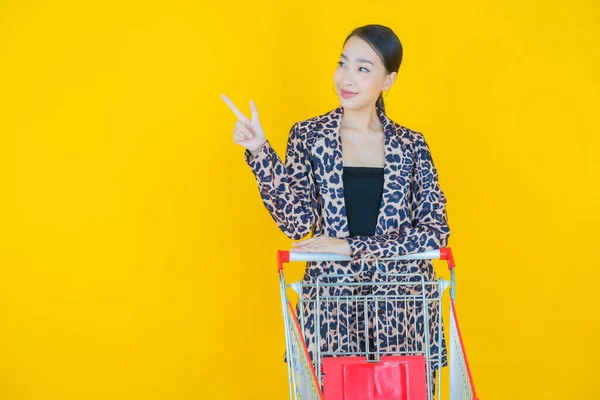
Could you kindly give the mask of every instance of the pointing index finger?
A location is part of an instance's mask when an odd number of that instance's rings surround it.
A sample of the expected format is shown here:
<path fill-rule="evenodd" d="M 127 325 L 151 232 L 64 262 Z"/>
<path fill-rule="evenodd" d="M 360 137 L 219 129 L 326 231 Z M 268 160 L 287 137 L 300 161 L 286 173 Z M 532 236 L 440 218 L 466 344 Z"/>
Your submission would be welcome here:
<path fill-rule="evenodd" d="M 226 103 L 238 118 L 240 120 L 246 120 L 248 119 L 233 103 L 225 94 L 221 94 L 221 97 Z"/>

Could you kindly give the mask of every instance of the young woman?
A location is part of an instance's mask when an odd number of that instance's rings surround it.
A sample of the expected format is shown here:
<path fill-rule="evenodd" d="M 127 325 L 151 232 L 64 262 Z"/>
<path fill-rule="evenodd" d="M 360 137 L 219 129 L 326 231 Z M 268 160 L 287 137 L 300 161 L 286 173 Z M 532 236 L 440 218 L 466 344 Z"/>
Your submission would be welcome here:
<path fill-rule="evenodd" d="M 382 258 L 446 247 L 450 233 L 447 220 L 446 198 L 438 183 L 438 174 L 423 134 L 398 124 L 386 116 L 382 92 L 390 90 L 395 81 L 402 58 L 402 45 L 392 29 L 379 25 L 366 25 L 353 30 L 346 39 L 334 75 L 334 85 L 341 105 L 327 113 L 295 123 L 290 130 L 284 164 L 270 145 L 260 125 L 256 106 L 250 101 L 252 119 L 245 117 L 226 96 L 221 96 L 238 118 L 234 131 L 233 141 L 246 149 L 245 160 L 255 176 L 263 203 L 281 230 L 291 239 L 298 240 L 313 232 L 312 238 L 295 243 L 291 251 L 329 253 L 351 256 L 353 261 L 307 262 L 303 282 L 314 283 L 317 276 L 326 273 L 352 273 L 360 269 L 360 258 L 366 253 Z M 370 345 L 382 353 L 395 354 L 422 350 L 425 342 L 422 305 L 414 303 L 409 311 L 407 301 L 388 301 L 373 308 L 370 319 Z M 364 327 L 355 318 L 365 311 L 357 305 L 321 310 L 321 351 L 365 351 Z M 406 261 L 379 261 L 379 268 L 388 273 L 402 274 L 413 273 L 423 274 L 428 281 L 436 280 L 431 260 L 410 260 Z M 305 319 L 304 334 L 311 358 L 315 349 L 315 323 L 312 303 L 308 303 L 303 310 L 297 310 Z M 439 313 L 432 303 L 429 308 L 430 350 L 433 357 L 440 356 L 437 340 Z M 417 293 L 418 288 L 390 286 L 374 289 L 374 295 L 406 294 Z M 367 268 L 353 279 L 362 282 L 388 280 L 376 268 Z M 332 294 L 365 294 L 371 287 L 346 286 Z M 447 366 L 445 340 L 441 349 L 442 365 Z M 304 289 L 303 299 L 314 299 L 314 290 Z M 430 295 L 437 296 L 437 289 L 433 286 L 428 289 Z"/>

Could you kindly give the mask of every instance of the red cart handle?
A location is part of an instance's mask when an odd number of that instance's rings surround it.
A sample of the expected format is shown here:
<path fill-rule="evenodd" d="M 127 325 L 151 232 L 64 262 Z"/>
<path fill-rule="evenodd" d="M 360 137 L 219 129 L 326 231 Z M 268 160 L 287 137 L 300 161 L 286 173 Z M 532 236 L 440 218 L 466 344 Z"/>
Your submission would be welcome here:
<path fill-rule="evenodd" d="M 447 260 L 448 262 L 448 268 L 449 270 L 453 270 L 455 268 L 455 264 L 452 251 L 450 247 L 446 247 L 444 248 L 440 248 L 440 259 L 443 260 Z"/>
<path fill-rule="evenodd" d="M 278 250 L 277 254 L 278 268 L 278 273 L 284 269 L 283 264 L 289 262 L 290 258 L 289 255 L 289 251 Z"/>

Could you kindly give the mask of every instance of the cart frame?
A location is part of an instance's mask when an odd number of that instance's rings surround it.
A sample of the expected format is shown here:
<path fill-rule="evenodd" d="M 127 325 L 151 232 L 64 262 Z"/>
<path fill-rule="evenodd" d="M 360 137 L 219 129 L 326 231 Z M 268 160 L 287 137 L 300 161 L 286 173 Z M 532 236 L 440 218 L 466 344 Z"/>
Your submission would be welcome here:
<path fill-rule="evenodd" d="M 285 283 L 284 264 L 290 262 L 305 261 L 351 261 L 351 257 L 334 254 L 285 251 L 277 251 L 278 269 L 285 334 L 287 363 L 290 400 L 323 400 L 323 357 L 364 357 L 371 362 L 380 362 L 382 356 L 390 355 L 389 351 L 370 348 L 369 333 L 376 329 L 378 337 L 380 328 L 388 331 L 393 327 L 374 323 L 369 318 L 369 313 L 376 313 L 380 304 L 385 302 L 386 316 L 394 310 L 387 311 L 388 303 L 392 302 L 393 308 L 406 307 L 402 312 L 403 321 L 407 321 L 406 310 L 422 309 L 424 326 L 424 344 L 419 350 L 418 343 L 413 350 L 396 350 L 393 354 L 406 355 L 420 355 L 425 357 L 427 400 L 434 400 L 432 376 L 433 366 L 437 364 L 437 400 L 442 399 L 442 345 L 443 336 L 442 319 L 442 299 L 446 290 L 450 289 L 450 344 L 449 348 L 450 384 L 450 400 L 478 400 L 458 323 L 456 308 L 456 280 L 454 258 L 449 247 L 418 253 L 386 258 L 378 258 L 369 253 L 362 255 L 360 271 L 349 274 L 323 274 L 318 276 L 315 283 L 307 284 L 301 282 Z M 302 333 L 305 321 L 302 311 L 299 319 L 287 295 L 288 287 L 299 294 L 298 305 L 301 311 L 308 303 L 313 303 L 314 310 L 321 310 L 325 303 L 328 308 L 346 306 L 357 310 L 356 327 L 356 333 L 364 333 L 362 340 L 357 336 L 357 344 L 364 342 L 364 350 L 360 345 L 351 351 L 349 343 L 345 351 L 330 351 L 323 351 L 319 345 L 314 346 L 314 360 L 310 359 L 306 341 Z M 389 274 L 380 268 L 379 262 L 391 260 L 412 260 L 439 259 L 447 261 L 451 280 L 426 281 L 423 274 Z M 438 320 L 437 351 L 435 355 L 431 353 L 429 310 L 437 304 Z M 386 280 L 374 282 L 355 281 L 351 279 L 365 271 L 368 259 Z M 367 293 L 358 295 L 331 295 L 329 291 L 354 286 Z M 315 312 L 315 343 L 321 343 L 321 312 Z M 303 288 L 315 288 L 315 299 L 306 300 L 302 298 Z M 390 290 L 396 290 L 403 294 L 387 295 L 373 294 L 384 287 Z M 433 286 L 437 288 L 438 296 L 428 296 Z M 364 311 L 359 315 L 358 308 Z"/>

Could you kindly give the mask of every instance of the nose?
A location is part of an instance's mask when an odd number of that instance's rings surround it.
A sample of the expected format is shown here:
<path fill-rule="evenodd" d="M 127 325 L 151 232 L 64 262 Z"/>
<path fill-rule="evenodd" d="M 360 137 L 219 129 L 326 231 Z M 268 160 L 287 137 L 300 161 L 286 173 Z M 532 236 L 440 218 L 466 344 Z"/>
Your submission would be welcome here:
<path fill-rule="evenodd" d="M 340 82 L 341 82 L 341 86 L 342 88 L 350 90 L 355 86 L 354 81 L 354 77 L 353 72 L 349 71 L 346 71 L 343 76 Z"/>
<path fill-rule="evenodd" d="M 352 91 L 355 86 L 353 80 L 348 79 L 344 79 L 342 82 L 341 88 L 343 89 Z"/>

